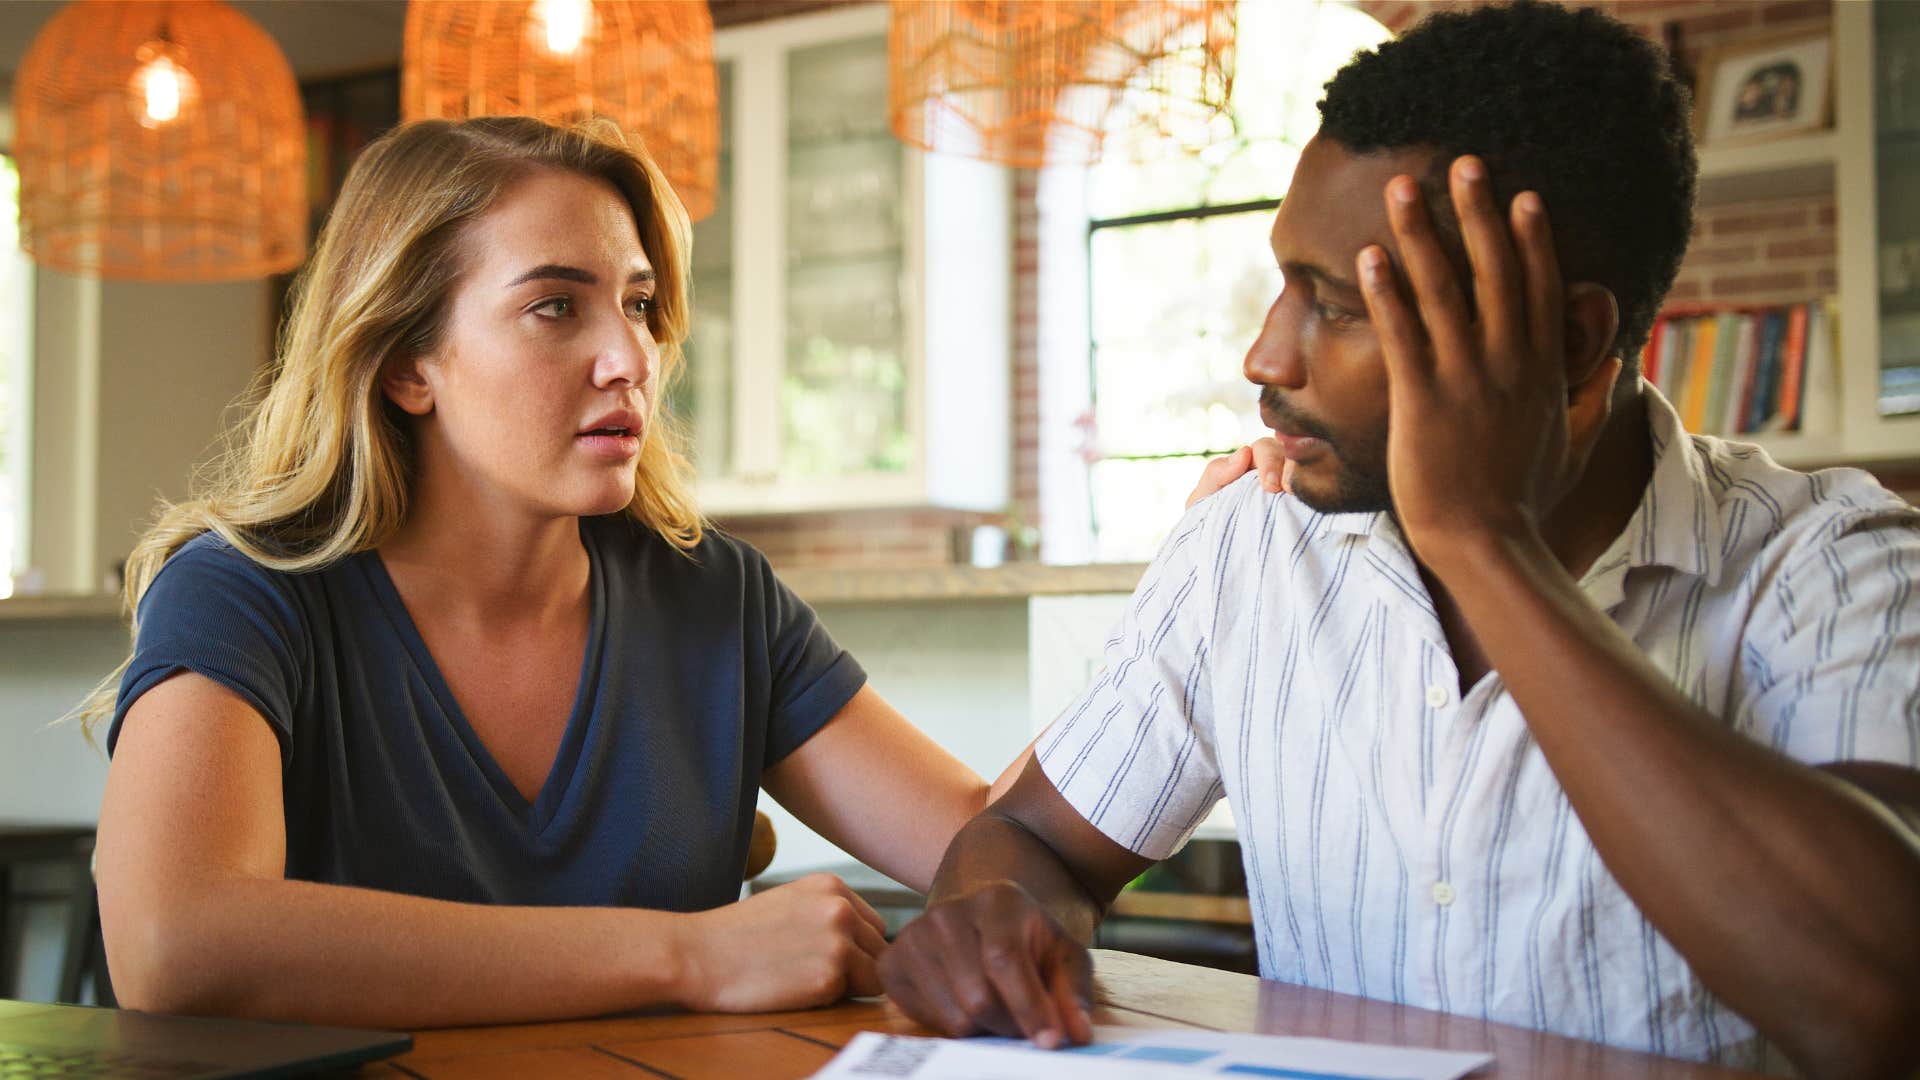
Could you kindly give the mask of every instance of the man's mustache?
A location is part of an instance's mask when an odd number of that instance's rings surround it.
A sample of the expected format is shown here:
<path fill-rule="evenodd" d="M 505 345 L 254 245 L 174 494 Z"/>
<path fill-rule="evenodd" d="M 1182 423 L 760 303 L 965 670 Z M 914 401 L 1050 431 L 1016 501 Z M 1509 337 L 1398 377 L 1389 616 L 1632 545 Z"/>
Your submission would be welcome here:
<path fill-rule="evenodd" d="M 1271 423 L 1277 421 L 1275 427 L 1284 427 L 1291 433 L 1318 438 L 1330 444 L 1334 441 L 1328 428 L 1312 416 L 1296 408 L 1274 387 L 1263 387 L 1260 392 L 1259 402 L 1263 418 Z"/>

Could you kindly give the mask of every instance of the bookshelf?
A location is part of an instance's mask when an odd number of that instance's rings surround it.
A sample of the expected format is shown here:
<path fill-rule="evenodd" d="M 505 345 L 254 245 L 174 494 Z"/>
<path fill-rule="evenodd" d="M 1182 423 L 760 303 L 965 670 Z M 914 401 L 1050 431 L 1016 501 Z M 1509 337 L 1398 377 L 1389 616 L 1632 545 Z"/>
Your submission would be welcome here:
<path fill-rule="evenodd" d="M 1841 140 L 1836 132 L 1826 131 L 1802 136 L 1752 144 L 1703 148 L 1699 155 L 1699 204 L 1706 206 L 1752 201 L 1831 194 L 1835 189 L 1835 170 Z"/>
<path fill-rule="evenodd" d="M 1888 1 L 1833 4 L 1833 127 L 1826 131 L 1767 142 L 1701 148 L 1699 202 L 1702 208 L 1763 200 L 1782 202 L 1831 195 L 1836 207 L 1835 378 L 1837 382 L 1837 413 L 1825 431 L 1726 436 L 1759 444 L 1781 463 L 1796 467 L 1920 461 L 1920 415 L 1886 416 L 1881 413 L 1883 334 L 1880 266 L 1883 226 L 1878 184 L 1884 139 L 1876 127 L 1875 21 Z"/>

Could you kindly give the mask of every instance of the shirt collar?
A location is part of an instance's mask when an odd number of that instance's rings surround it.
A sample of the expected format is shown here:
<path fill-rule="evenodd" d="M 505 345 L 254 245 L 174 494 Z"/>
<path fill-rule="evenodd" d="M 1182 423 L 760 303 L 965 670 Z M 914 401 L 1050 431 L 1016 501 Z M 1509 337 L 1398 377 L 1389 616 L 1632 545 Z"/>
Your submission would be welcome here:
<path fill-rule="evenodd" d="M 1662 566 L 1705 579 L 1710 586 L 1718 583 L 1722 570 L 1722 522 L 1710 475 L 1711 465 L 1682 426 L 1679 414 L 1654 385 L 1642 378 L 1640 384 L 1654 456 L 1653 472 L 1636 510 L 1619 536 L 1587 573 L 1584 584 L 1606 575 L 1621 575 L 1637 567 Z"/>

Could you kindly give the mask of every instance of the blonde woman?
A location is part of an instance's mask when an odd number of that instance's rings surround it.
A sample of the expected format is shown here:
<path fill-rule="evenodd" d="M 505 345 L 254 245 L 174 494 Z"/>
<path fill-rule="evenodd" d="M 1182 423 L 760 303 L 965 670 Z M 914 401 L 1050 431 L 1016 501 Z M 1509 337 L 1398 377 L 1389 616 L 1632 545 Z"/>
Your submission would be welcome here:
<path fill-rule="evenodd" d="M 689 497 L 680 440 L 660 403 L 688 326 L 686 215 L 656 167 L 609 128 L 558 129 L 528 118 L 410 124 L 375 143 L 355 168 L 301 283 L 277 370 L 243 438 L 194 500 L 170 507 L 130 560 L 128 595 L 139 616 L 131 660 L 86 717 L 106 722 L 111 764 L 100 824 L 97 876 L 112 976 L 125 1005 L 147 1009 L 415 1027 L 579 1016 L 664 1004 L 704 1010 L 772 1010 L 876 992 L 882 922 L 838 880 L 824 875 L 737 900 L 757 792 L 763 788 L 819 832 L 895 878 L 924 889 L 954 831 L 986 802 L 989 786 L 890 709 L 754 549 L 702 525 Z"/>

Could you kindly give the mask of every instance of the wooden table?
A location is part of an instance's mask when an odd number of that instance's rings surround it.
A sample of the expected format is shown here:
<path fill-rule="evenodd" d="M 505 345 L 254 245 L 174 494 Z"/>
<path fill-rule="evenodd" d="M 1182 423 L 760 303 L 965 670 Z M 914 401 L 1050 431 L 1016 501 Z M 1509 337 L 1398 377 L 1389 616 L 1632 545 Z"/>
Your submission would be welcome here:
<path fill-rule="evenodd" d="M 1661 1058 L 1523 1029 L 1123 953 L 1096 949 L 1095 1023 L 1139 1027 L 1196 1027 L 1227 1031 L 1309 1036 L 1494 1053 L 1495 1066 L 1475 1077 L 1667 1080 L 1747 1077 L 1754 1074 Z M 927 1034 L 886 1003 L 857 1001 L 809 1011 L 751 1015 L 663 1014 L 559 1023 L 420 1031 L 410 1054 L 359 1070 L 359 1077 L 479 1080 L 554 1076 L 583 1079 L 669 1077 L 685 1080 L 806 1077 L 823 1066 L 860 1031 Z"/>

